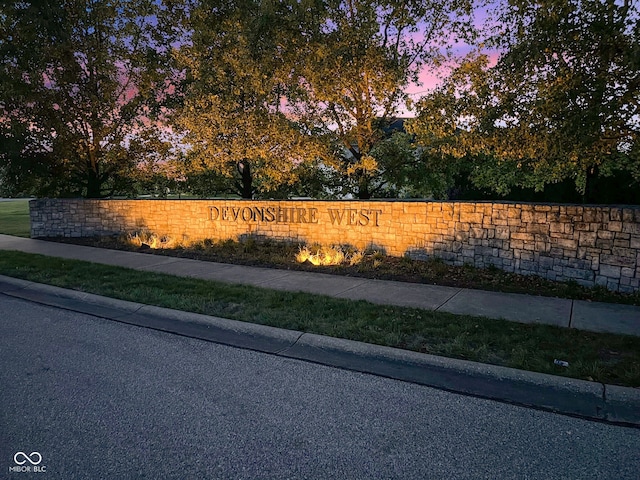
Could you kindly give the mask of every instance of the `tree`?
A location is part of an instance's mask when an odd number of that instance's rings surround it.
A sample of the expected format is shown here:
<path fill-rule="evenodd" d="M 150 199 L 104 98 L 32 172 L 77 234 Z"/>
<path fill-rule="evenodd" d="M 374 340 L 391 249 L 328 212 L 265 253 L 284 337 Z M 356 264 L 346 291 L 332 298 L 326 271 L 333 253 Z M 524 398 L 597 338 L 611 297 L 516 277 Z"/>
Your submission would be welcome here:
<path fill-rule="evenodd" d="M 343 178 L 342 193 L 350 193 L 363 200 L 379 194 L 392 187 L 387 179 L 398 176 L 386 170 L 388 166 L 398 166 L 398 156 L 387 166 L 380 155 L 389 149 L 385 147 L 375 148 L 380 141 L 389 141 L 383 127 L 394 120 L 400 108 L 407 103 L 406 87 L 412 82 L 418 82 L 419 72 L 429 69 L 437 69 L 448 55 L 450 47 L 460 38 L 471 42 L 474 32 L 471 21 L 472 2 L 465 0 L 446 2 L 437 0 L 330 0 L 313 26 L 315 30 L 308 34 L 309 41 L 305 44 L 302 74 L 307 94 L 295 105 L 299 115 L 314 118 L 334 139 L 334 155 L 326 159 L 325 164 Z M 401 161 L 410 165 L 414 157 L 403 147 L 406 157 Z"/>
<path fill-rule="evenodd" d="M 209 171 L 227 179 L 228 189 L 248 199 L 256 195 L 271 196 L 296 185 L 305 166 L 319 155 L 322 149 L 322 141 L 303 120 L 292 117 L 283 106 L 298 94 L 299 86 L 296 75 L 297 43 L 302 39 L 296 13 L 301 7 L 297 1 L 227 0 L 202 0 L 193 4 L 185 13 L 185 30 L 190 37 L 177 54 L 178 65 L 185 71 L 182 102 L 173 118 L 174 125 L 183 133 L 190 150 L 187 157 L 186 171 L 192 176 Z"/>
<path fill-rule="evenodd" d="M 512 0 L 502 6 L 500 18 L 503 26 L 494 44 L 503 51 L 495 66 L 490 67 L 487 55 L 471 55 L 441 88 L 421 101 L 419 115 L 410 128 L 423 144 L 449 158 L 463 158 L 472 165 L 471 174 L 475 184 L 506 193 L 514 186 L 542 189 L 545 185 L 570 178 L 574 180 L 579 190 L 589 195 L 589 178 L 624 168 L 638 181 L 638 136 L 640 129 L 640 12 L 637 4 L 628 0 L 618 2 L 611 0 Z M 592 192 L 588 198 L 598 199 Z"/>
<path fill-rule="evenodd" d="M 371 149 L 369 155 L 372 167 L 367 170 L 366 188 L 370 195 L 382 198 L 407 198 L 424 197 L 433 193 L 418 150 L 415 146 L 412 136 L 406 133 L 403 127 L 405 120 L 399 119 L 391 123 L 382 124 L 379 118 L 374 123 L 376 129 L 379 133 L 379 138 Z M 366 161 L 356 164 L 354 158 L 351 153 L 343 149 L 336 153 L 336 158 L 325 160 L 323 166 L 327 190 L 335 196 L 358 193 L 362 179 L 355 170 Z"/>
<path fill-rule="evenodd" d="M 163 69 L 163 38 L 154 19 L 160 10 L 159 3 L 152 0 L 61 0 L 56 2 L 35 1 L 4 1 L 0 10 L 0 133 L 3 188 L 9 191 L 47 195 L 80 195 L 98 197 L 128 189 L 137 163 L 145 154 L 132 146 L 142 131 L 149 135 L 156 125 L 150 119 L 163 95 L 166 75 Z"/>

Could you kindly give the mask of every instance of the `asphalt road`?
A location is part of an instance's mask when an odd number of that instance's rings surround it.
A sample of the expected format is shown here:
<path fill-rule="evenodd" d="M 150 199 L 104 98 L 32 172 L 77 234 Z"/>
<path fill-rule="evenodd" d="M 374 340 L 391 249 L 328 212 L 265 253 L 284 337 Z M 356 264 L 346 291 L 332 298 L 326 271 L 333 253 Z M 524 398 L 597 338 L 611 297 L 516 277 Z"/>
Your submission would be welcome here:
<path fill-rule="evenodd" d="M 375 479 L 380 478 L 423 479 L 560 479 L 637 479 L 640 468 L 640 430 L 598 423 L 450 393 L 421 386 L 215 344 L 38 305 L 0 295 L 0 478 L 104 478 L 255 479 L 262 478 Z M 16 459 L 32 471 L 15 473 Z M 32 472 L 35 466 L 46 472 Z"/>

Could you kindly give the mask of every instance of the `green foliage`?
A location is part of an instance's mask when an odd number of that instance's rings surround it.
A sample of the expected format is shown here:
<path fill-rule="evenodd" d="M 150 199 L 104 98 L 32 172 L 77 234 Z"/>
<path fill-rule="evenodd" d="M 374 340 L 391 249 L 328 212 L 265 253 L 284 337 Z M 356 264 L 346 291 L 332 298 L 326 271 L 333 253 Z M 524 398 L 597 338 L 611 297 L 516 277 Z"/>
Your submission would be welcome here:
<path fill-rule="evenodd" d="M 411 127 L 422 145 L 452 159 L 466 158 L 470 164 L 471 178 L 476 185 L 489 187 L 500 193 L 506 193 L 514 186 L 542 189 L 545 185 L 571 178 L 581 192 L 588 191 L 589 179 L 599 174 L 607 174 L 624 169 L 632 180 L 639 181 L 638 146 L 640 99 L 640 12 L 637 5 L 630 1 L 565 0 L 550 2 L 518 0 L 504 4 L 500 10 L 501 29 L 491 43 L 504 51 L 495 66 L 491 66 L 487 55 L 473 52 L 442 86 L 419 103 L 420 114 Z"/>
<path fill-rule="evenodd" d="M 376 148 L 378 143 L 388 139 L 383 127 L 390 123 L 407 101 L 405 90 L 409 83 L 418 79 L 418 74 L 425 69 L 437 69 L 446 57 L 453 37 L 472 38 L 473 31 L 469 17 L 472 2 L 464 0 L 450 2 L 432 1 L 351 0 L 327 2 L 304 50 L 303 77 L 307 89 L 296 105 L 298 114 L 314 117 L 333 140 L 334 153 L 322 160 L 338 181 L 339 193 L 348 193 L 363 199 L 397 190 L 396 182 L 415 160 L 413 153 L 395 141 Z"/>
<path fill-rule="evenodd" d="M 5 193 L 32 193 L 42 195 L 80 195 L 96 197 L 130 188 L 135 166 L 147 153 L 135 148 L 133 139 L 143 131 L 151 132 L 153 125 L 148 120 L 162 94 L 164 83 L 161 37 L 150 18 L 159 11 L 158 3 L 151 0 L 107 0 L 93 1 L 66 0 L 58 2 L 18 1 L 3 2 L 0 11 L 0 131 L 2 170 L 2 186 Z"/>
<path fill-rule="evenodd" d="M 506 195 L 514 188 L 542 189 L 570 179 L 587 198 L 595 191 L 595 177 L 625 178 L 629 186 L 640 181 L 640 6 L 631 0 L 505 0 L 496 7 L 496 29 L 484 46 L 503 52 L 495 65 L 481 50 L 470 53 L 441 85 L 418 102 L 418 117 L 406 123 L 408 135 L 394 125 L 399 112 L 409 104 L 405 89 L 422 74 L 437 71 L 452 58 L 452 48 L 459 39 L 474 45 L 478 36 L 472 20 L 474 0 L 407 0 L 192 0 L 185 2 L 146 0 L 63 0 L 59 2 L 5 1 L 0 8 L 0 195 L 85 196 L 150 193 L 157 195 L 183 191 L 203 196 L 233 194 L 248 198 L 287 198 L 292 196 L 417 197 L 446 198 L 459 177 L 468 176 L 473 185 Z"/>
<path fill-rule="evenodd" d="M 242 0 L 225 2 L 203 0 L 192 7 L 184 19 L 184 28 L 192 35 L 177 53 L 178 66 L 186 72 L 183 102 L 173 117 L 174 126 L 185 132 L 185 141 L 191 146 L 182 168 L 188 174 L 210 171 L 227 179 L 227 189 L 249 199 L 255 195 L 271 196 L 295 185 L 304 166 L 318 156 L 322 143 L 318 136 L 313 136 L 309 126 L 286 115 L 282 107 L 297 95 L 298 83 L 295 75 L 296 61 L 296 42 L 302 41 L 297 20 L 298 2 L 266 2 L 254 0 Z"/>
<path fill-rule="evenodd" d="M 175 126 L 184 132 L 190 150 L 183 167 L 186 176 L 208 171 L 226 179 L 227 189 L 247 198 L 254 196 L 281 198 L 291 195 L 353 195 L 363 199 L 373 196 L 422 195 L 425 190 L 415 152 L 407 136 L 393 135 L 387 129 L 407 99 L 404 89 L 425 68 L 437 69 L 446 57 L 454 36 L 470 38 L 474 35 L 470 20 L 471 1 L 448 2 L 353 0 L 342 2 L 235 0 L 225 3 L 203 0 L 184 10 L 183 27 L 189 38 L 177 55 L 178 66 L 185 71 L 183 102 L 173 118 Z"/>

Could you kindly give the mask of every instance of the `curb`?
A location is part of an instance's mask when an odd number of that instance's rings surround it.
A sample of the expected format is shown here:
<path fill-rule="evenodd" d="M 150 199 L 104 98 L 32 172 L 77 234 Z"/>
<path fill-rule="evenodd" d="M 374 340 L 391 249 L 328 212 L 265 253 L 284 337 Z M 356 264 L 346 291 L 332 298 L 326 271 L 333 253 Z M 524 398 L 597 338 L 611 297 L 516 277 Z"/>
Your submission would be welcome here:
<path fill-rule="evenodd" d="M 0 293 L 9 296 L 129 324 L 232 346 L 320 364 L 409 382 L 457 393 L 604 422 L 640 428 L 640 389 L 605 384 L 425 354 L 348 340 L 266 326 L 141 304 L 22 280 L 0 275 Z"/>

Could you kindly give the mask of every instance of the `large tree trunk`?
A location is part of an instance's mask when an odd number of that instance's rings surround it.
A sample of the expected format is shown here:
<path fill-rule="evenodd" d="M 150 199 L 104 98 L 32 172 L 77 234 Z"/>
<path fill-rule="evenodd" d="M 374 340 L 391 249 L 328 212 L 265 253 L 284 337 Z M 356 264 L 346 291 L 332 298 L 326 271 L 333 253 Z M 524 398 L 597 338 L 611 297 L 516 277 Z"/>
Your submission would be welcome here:
<path fill-rule="evenodd" d="M 367 178 L 366 178 L 363 173 L 358 183 L 358 199 L 367 200 L 371 198 L 371 192 L 369 188 L 369 183 Z"/>
<path fill-rule="evenodd" d="M 597 178 L 599 175 L 599 170 L 598 166 L 594 166 L 587 169 L 586 176 L 586 182 L 585 189 L 583 197 L 583 203 L 602 203 L 602 199 L 600 197 L 601 192 L 599 191 L 597 183 Z"/>
<path fill-rule="evenodd" d="M 253 194 L 252 175 L 249 161 L 245 159 L 237 163 L 237 169 L 241 177 L 241 181 L 239 185 L 241 197 L 244 199 L 253 199 Z"/>
<path fill-rule="evenodd" d="M 102 182 L 99 175 L 93 169 L 89 169 L 87 176 L 87 185 L 86 198 L 101 198 L 102 194 Z"/>
<path fill-rule="evenodd" d="M 363 190 L 359 190 L 358 195 L 358 199 L 363 200 L 367 200 L 371 198 L 371 194 L 366 188 Z"/>

